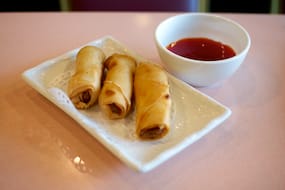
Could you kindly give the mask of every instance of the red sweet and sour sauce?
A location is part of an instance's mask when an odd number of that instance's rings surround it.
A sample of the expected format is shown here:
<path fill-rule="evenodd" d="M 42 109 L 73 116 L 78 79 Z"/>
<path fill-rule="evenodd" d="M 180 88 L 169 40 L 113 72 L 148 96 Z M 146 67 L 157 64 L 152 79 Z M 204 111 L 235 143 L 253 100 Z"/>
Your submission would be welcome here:
<path fill-rule="evenodd" d="M 183 57 L 197 60 L 212 61 L 226 59 L 232 57 L 236 55 L 235 51 L 229 46 L 220 42 L 207 38 L 184 38 L 177 41 L 170 43 L 167 47 L 167 49 L 178 55 L 183 56 Z"/>

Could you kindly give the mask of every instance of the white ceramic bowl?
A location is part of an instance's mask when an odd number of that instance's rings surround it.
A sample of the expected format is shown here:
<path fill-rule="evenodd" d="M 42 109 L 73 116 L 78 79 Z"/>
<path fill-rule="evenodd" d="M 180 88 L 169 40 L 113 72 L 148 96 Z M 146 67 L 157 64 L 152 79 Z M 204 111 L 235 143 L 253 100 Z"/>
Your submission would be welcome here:
<path fill-rule="evenodd" d="M 245 58 L 251 45 L 250 37 L 246 30 L 239 24 L 229 19 L 209 13 L 186 13 L 184 14 L 180 14 L 169 18 L 160 23 L 157 27 L 155 33 L 155 41 L 158 52 L 163 63 L 168 71 L 177 77 L 194 86 L 198 86 L 199 87 L 212 85 L 225 79 L 232 75 L 239 67 Z M 178 55 L 172 52 L 166 48 L 169 44 L 183 38 L 190 38 L 193 37 L 202 37 L 209 38 L 216 41 L 219 41 L 230 46 L 235 51 L 236 55 L 233 57 L 221 60 L 213 61 L 203 61 L 186 58 Z"/>

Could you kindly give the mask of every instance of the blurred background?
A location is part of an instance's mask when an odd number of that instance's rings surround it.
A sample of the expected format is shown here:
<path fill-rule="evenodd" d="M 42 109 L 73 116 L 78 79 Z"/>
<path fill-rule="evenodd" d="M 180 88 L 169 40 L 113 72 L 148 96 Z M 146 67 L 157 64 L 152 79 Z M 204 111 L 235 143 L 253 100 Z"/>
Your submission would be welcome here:
<path fill-rule="evenodd" d="M 285 12 L 285 0 L 252 0 L 248 1 L 232 0 L 233 1 L 225 0 L 143 0 L 139 1 L 131 0 L 50 0 L 46 1 L 32 0 L 25 0 L 17 1 L 7 0 L 1 2 L 0 9 L 1 12 L 5 12 L 42 11 L 164 11 L 176 11 L 199 12 L 223 12 L 246 13 L 268 13 L 277 14 Z"/>

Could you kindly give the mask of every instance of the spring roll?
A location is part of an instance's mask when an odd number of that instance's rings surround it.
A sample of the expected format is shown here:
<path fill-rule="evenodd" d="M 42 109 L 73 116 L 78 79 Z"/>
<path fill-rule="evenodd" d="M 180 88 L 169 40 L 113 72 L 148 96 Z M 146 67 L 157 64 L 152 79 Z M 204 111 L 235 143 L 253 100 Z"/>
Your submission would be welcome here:
<path fill-rule="evenodd" d="M 102 89 L 99 96 L 99 105 L 104 113 L 111 119 L 118 119 L 123 118 L 129 113 L 131 106 L 131 100 L 133 92 L 133 78 L 136 66 L 136 61 L 131 57 L 127 55 L 118 54 L 114 54 L 105 61 L 104 65 L 107 70 L 106 78 L 105 78 Z"/>
<path fill-rule="evenodd" d="M 79 109 L 86 109 L 92 106 L 96 101 L 98 97 L 100 91 L 101 85 L 101 81 L 103 70 L 103 63 L 105 59 L 105 55 L 102 50 L 94 46 L 84 46 L 78 53 L 76 59 L 76 69 L 75 73 L 71 78 L 68 84 L 68 94 L 75 107 Z"/>
<path fill-rule="evenodd" d="M 142 63 L 137 66 L 135 74 L 134 85 L 134 89 L 136 105 L 136 133 L 139 138 L 145 140 L 151 140 L 158 139 L 163 137 L 169 132 L 170 126 L 171 99 L 167 75 L 159 66 L 149 63 Z"/>

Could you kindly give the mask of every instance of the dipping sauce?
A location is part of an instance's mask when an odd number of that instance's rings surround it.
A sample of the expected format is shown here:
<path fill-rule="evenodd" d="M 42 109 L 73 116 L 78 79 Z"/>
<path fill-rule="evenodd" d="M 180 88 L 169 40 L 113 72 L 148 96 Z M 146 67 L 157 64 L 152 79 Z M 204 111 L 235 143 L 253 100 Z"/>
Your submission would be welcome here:
<path fill-rule="evenodd" d="M 226 59 L 235 56 L 236 54 L 233 49 L 229 46 L 220 42 L 212 40 L 208 38 L 186 38 L 170 43 L 167 47 L 167 49 L 178 55 L 183 56 L 183 57 L 197 60 L 212 61 Z"/>

